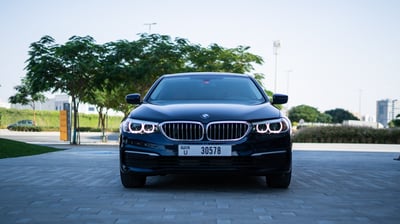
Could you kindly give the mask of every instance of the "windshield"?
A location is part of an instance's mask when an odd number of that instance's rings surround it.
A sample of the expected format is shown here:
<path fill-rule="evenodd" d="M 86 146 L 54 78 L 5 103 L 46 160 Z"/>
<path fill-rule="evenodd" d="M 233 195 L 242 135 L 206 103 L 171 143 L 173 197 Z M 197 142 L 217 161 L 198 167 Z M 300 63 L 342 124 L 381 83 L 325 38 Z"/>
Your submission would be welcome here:
<path fill-rule="evenodd" d="M 184 103 L 230 103 L 253 104 L 258 104 L 263 103 L 266 101 L 263 95 L 250 77 L 234 76 L 176 76 L 174 77 L 166 77 L 161 80 L 152 92 L 148 98 L 148 102 L 155 104 Z"/>

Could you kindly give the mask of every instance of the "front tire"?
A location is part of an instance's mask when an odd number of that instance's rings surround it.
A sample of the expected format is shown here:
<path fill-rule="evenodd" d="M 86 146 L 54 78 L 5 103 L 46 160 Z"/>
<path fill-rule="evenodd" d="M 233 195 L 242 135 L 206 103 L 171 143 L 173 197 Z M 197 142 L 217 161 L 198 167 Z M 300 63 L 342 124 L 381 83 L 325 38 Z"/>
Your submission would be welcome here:
<path fill-rule="evenodd" d="M 142 175 L 132 174 L 124 173 L 120 171 L 120 176 L 122 185 L 126 188 L 137 188 L 142 187 L 145 185 L 146 181 L 146 176 Z"/>
<path fill-rule="evenodd" d="M 291 172 L 287 172 L 289 173 L 274 174 L 268 175 L 266 177 L 267 186 L 273 188 L 288 188 L 290 184 L 291 180 Z"/>

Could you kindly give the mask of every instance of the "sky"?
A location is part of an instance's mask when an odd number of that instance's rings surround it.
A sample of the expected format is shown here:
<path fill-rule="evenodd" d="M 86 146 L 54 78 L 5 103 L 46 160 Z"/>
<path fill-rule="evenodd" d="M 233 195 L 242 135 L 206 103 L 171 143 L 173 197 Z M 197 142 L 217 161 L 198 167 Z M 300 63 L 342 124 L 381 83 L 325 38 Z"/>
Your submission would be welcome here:
<path fill-rule="evenodd" d="M 15 94 L 14 87 L 21 84 L 21 79 L 27 74 L 25 69 L 30 44 L 37 41 L 44 35 L 51 35 L 58 44 L 64 44 L 71 36 L 91 36 L 100 44 L 120 40 L 139 40 L 139 33 L 155 33 L 183 38 L 206 47 L 214 43 L 227 48 L 233 48 L 241 45 L 250 47 L 249 52 L 261 56 L 265 63 L 251 72 L 265 74 L 264 86 L 268 89 L 289 95 L 288 108 L 304 104 L 317 108 L 321 112 L 332 109 L 341 108 L 357 114 L 376 116 L 376 101 L 383 99 L 400 99 L 400 1 L 396 0 L 203 0 L 199 1 L 181 0 L 56 0 L 0 0 L 0 106 L 5 105 L 9 97 Z M 278 55 L 274 55 L 273 43 L 279 39 Z M 157 23 L 149 28 L 148 23 Z M 275 87 L 275 71 L 277 78 Z"/>

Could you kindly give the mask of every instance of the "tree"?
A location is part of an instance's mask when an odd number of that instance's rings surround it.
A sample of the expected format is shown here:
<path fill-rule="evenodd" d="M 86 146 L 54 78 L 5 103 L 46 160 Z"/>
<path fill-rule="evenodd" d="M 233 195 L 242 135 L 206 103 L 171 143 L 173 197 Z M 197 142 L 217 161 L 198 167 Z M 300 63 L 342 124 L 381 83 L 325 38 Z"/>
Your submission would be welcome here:
<path fill-rule="evenodd" d="M 332 118 L 329 114 L 321 113 L 320 113 L 317 119 L 317 122 L 322 123 L 332 123 Z"/>
<path fill-rule="evenodd" d="M 115 42 L 109 42 L 104 45 L 105 51 L 102 63 L 104 70 L 104 75 L 102 79 L 106 80 L 104 88 L 108 94 L 113 94 L 114 100 L 109 102 L 108 107 L 116 110 L 123 111 L 126 117 L 132 108 L 123 102 L 125 97 L 128 93 L 137 92 L 144 95 L 153 83 L 160 75 L 179 72 L 196 71 L 215 71 L 245 73 L 249 72 L 253 69 L 252 63 L 262 64 L 262 58 L 247 52 L 250 48 L 241 46 L 231 49 L 227 49 L 214 44 L 207 48 L 192 44 L 188 40 L 181 38 L 176 38 L 173 40 L 169 36 L 157 34 L 141 34 L 137 41 L 130 41 L 122 40 Z M 262 74 L 259 74 L 260 81 L 263 77 Z"/>
<path fill-rule="evenodd" d="M 106 114 L 109 109 L 114 109 L 123 112 L 127 116 L 132 107 L 124 102 L 127 94 L 137 92 L 144 95 L 156 79 L 163 74 L 192 71 L 212 71 L 246 73 L 253 71 L 253 64 L 263 64 L 262 57 L 247 52 L 251 48 L 242 46 L 230 49 L 213 44 L 206 48 L 192 44 L 188 40 L 181 38 L 171 39 L 168 35 L 152 34 L 140 34 L 140 38 L 135 41 L 122 40 L 101 45 L 96 44 L 93 38 L 89 36 L 82 37 L 76 36 L 71 37 L 64 45 L 55 44 L 55 40 L 49 36 L 44 36 L 38 41 L 31 44 L 26 68 L 27 72 L 26 79 L 30 84 L 30 92 L 37 93 L 49 91 L 66 93 L 71 97 L 74 114 L 73 123 L 73 138 L 72 143 L 76 145 L 76 130 L 78 126 L 78 112 L 79 102 L 87 102 L 95 105 L 99 114 L 99 124 L 104 128 Z M 260 81 L 264 75 L 256 73 L 256 78 Z"/>
<path fill-rule="evenodd" d="M 106 102 L 108 98 L 108 97 L 105 92 L 98 89 L 95 90 L 93 89 L 91 94 L 88 94 L 81 98 L 82 101 L 91 104 L 95 106 L 96 110 L 98 113 L 98 126 L 102 131 L 102 141 L 105 142 L 106 140 L 105 130 L 106 128 L 106 120 L 108 108 L 107 109 Z"/>
<path fill-rule="evenodd" d="M 400 127 L 400 114 L 398 114 L 395 119 L 389 122 L 389 127 L 393 128 L 398 127 Z"/>
<path fill-rule="evenodd" d="M 235 48 L 228 49 L 218 45 L 219 44 L 211 44 L 209 47 L 205 48 L 198 45 L 186 45 L 187 55 L 187 69 L 195 71 L 211 71 L 224 72 L 243 73 L 247 73 L 253 70 L 253 63 L 260 64 L 264 63 L 261 57 L 247 52 L 251 47 L 239 46 Z"/>
<path fill-rule="evenodd" d="M 310 106 L 304 105 L 300 105 L 295 107 L 294 107 L 289 110 L 288 115 L 289 119 L 293 122 L 300 122 L 298 121 L 303 120 L 306 122 L 316 122 L 319 112 L 316 108 Z"/>
<path fill-rule="evenodd" d="M 84 97 L 89 94 L 91 89 L 94 85 L 93 81 L 98 67 L 97 53 L 95 51 L 95 46 L 94 39 L 89 36 L 83 37 L 73 36 L 63 45 L 58 45 L 54 44 L 54 39 L 49 36 L 44 36 L 37 42 L 31 44 L 29 54 L 28 65 L 26 66 L 27 74 L 26 78 L 31 84 L 31 91 L 34 93 L 49 91 L 55 92 L 59 91 L 68 94 L 72 99 L 72 108 L 74 113 L 73 122 L 73 133 L 72 144 L 77 144 L 76 132 L 78 127 L 78 115 L 79 99 Z"/>
<path fill-rule="evenodd" d="M 313 122 L 330 123 L 331 119 L 332 118 L 328 115 L 321 114 L 316 108 L 306 105 L 300 105 L 295 107 L 294 107 L 289 110 L 289 119 L 293 122 L 300 122 L 298 121 L 303 120 L 306 122 Z"/>
<path fill-rule="evenodd" d="M 330 110 L 323 112 L 326 114 L 330 115 L 332 118 L 332 122 L 335 123 L 341 123 L 345 120 L 358 120 L 360 119 L 356 117 L 351 113 L 343 109 L 338 108 L 336 109 Z"/>
<path fill-rule="evenodd" d="M 26 105 L 30 105 L 33 111 L 33 121 L 35 125 L 36 123 L 36 102 L 44 102 L 46 98 L 43 94 L 39 93 L 33 92 L 31 87 L 29 86 L 29 82 L 25 79 L 22 80 L 22 85 L 19 85 L 13 88 L 18 92 L 16 94 L 10 97 L 9 98 L 9 103 L 16 104 Z"/>

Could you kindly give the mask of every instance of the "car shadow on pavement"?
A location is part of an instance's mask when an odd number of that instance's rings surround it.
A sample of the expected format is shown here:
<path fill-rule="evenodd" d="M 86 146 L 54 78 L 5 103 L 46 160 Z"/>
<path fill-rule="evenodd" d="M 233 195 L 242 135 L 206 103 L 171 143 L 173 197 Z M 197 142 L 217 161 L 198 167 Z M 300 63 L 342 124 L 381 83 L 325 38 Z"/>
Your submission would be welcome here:
<path fill-rule="evenodd" d="M 152 191 L 156 190 L 161 191 L 165 190 L 170 192 L 171 191 L 196 191 L 229 192 L 243 192 L 243 190 L 248 191 L 246 192 L 253 191 L 257 192 L 261 191 L 264 192 L 268 190 L 271 191 L 286 191 L 286 189 L 278 189 L 268 188 L 266 184 L 265 177 L 259 176 L 233 175 L 219 175 L 215 174 L 211 175 L 195 174 L 197 175 L 171 175 L 161 176 L 147 177 L 147 182 L 143 189 L 148 189 Z"/>

